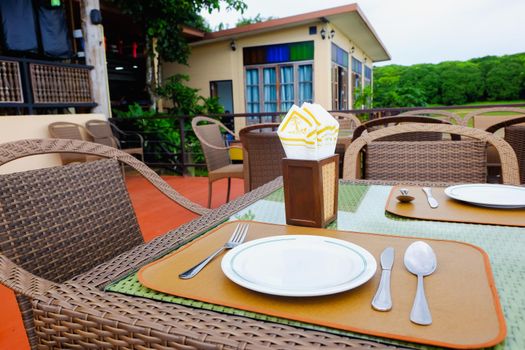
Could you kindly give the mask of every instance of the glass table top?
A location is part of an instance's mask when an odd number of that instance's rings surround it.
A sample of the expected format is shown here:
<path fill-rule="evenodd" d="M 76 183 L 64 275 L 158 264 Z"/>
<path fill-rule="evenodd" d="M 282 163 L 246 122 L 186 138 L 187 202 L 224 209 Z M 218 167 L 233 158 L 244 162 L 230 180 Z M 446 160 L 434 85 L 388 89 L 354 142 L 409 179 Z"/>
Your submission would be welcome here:
<path fill-rule="evenodd" d="M 485 250 L 489 256 L 500 299 L 507 323 L 508 335 L 505 342 L 496 347 L 503 349 L 525 349 L 525 228 L 474 224 L 415 220 L 398 217 L 385 212 L 385 205 L 392 186 L 370 186 L 340 183 L 339 192 L 339 203 L 337 220 L 327 227 L 332 229 L 406 236 L 421 238 L 427 238 L 453 240 L 471 243 Z M 251 220 L 271 223 L 286 224 L 285 217 L 284 196 L 282 188 L 263 199 L 256 202 L 233 216 L 230 220 Z"/>

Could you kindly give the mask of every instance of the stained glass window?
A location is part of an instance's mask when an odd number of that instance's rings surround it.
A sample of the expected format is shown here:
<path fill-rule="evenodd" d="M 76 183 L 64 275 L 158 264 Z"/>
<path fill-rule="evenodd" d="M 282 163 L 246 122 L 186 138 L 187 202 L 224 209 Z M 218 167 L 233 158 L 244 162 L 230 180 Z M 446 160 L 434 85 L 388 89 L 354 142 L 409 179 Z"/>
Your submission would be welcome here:
<path fill-rule="evenodd" d="M 254 65 L 272 63 L 291 62 L 307 60 L 312 60 L 314 55 L 314 45 L 313 41 L 306 41 L 308 42 L 303 42 L 269 45 L 243 48 L 243 59 L 244 65 Z"/>

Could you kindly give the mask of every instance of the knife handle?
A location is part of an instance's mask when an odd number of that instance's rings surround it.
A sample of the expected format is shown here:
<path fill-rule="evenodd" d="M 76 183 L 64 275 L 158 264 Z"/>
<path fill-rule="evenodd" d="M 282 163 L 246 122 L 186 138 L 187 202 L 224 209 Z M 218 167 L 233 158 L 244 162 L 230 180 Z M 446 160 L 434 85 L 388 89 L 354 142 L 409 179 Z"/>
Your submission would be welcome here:
<path fill-rule="evenodd" d="M 392 307 L 392 303 L 390 287 L 390 282 L 391 270 L 382 270 L 381 278 L 378 289 L 372 301 L 372 306 L 375 310 L 382 311 L 389 311 Z"/>

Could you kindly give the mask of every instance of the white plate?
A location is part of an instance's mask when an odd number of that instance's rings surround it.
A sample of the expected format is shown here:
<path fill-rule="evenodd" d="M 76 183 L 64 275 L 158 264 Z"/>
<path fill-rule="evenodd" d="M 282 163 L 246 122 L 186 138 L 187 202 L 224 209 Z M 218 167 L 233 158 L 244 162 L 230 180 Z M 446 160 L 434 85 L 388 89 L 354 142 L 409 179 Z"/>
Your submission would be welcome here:
<path fill-rule="evenodd" d="M 449 197 L 458 200 L 481 206 L 506 209 L 519 208 L 525 207 L 525 187 L 494 184 L 468 184 L 464 185 L 451 186 L 445 189 L 445 194 Z"/>
<path fill-rule="evenodd" d="M 368 281 L 376 273 L 377 263 L 371 253 L 359 246 L 349 242 L 328 237 L 301 235 L 286 235 L 269 237 L 248 242 L 232 249 L 223 257 L 221 265 L 223 271 L 230 280 L 246 288 L 268 294 L 283 296 L 294 296 L 301 297 L 333 294 L 352 289 Z"/>

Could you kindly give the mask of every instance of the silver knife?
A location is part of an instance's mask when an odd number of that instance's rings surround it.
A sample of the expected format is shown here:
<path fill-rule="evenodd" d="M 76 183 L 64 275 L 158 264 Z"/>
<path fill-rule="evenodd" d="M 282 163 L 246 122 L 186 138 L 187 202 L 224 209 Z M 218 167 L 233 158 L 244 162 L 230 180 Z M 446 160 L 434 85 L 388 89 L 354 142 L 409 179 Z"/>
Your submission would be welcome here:
<path fill-rule="evenodd" d="M 387 247 L 382 253 L 380 258 L 381 262 L 382 272 L 380 281 L 378 289 L 372 301 L 372 306 L 375 310 L 382 311 L 389 311 L 392 307 L 392 302 L 390 288 L 390 280 L 391 270 L 393 265 L 394 259 L 394 247 Z"/>
<path fill-rule="evenodd" d="M 424 187 L 421 189 L 425 192 L 427 199 L 427 200 L 431 208 L 435 209 L 435 208 L 439 207 L 439 203 L 438 202 L 433 196 L 431 190 L 432 189 L 428 187 Z"/>

